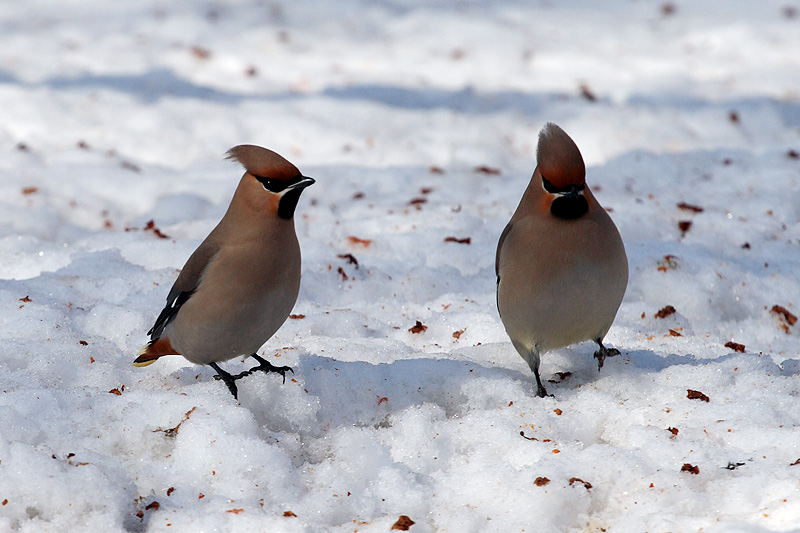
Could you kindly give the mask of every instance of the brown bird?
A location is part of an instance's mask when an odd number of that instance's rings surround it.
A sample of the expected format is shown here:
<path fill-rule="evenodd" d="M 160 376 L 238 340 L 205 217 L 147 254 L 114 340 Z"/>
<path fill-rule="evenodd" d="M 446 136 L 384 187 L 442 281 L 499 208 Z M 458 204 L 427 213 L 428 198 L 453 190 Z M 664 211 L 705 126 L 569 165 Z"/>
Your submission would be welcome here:
<path fill-rule="evenodd" d="M 255 353 L 284 323 L 296 302 L 300 286 L 301 258 L 293 217 L 299 199 L 304 188 L 314 183 L 313 179 L 302 175 L 296 167 L 275 152 L 254 145 L 239 145 L 228 151 L 227 158 L 240 162 L 246 170 L 233 196 L 230 206 L 220 222 L 189 258 L 167 296 L 166 306 L 148 333 L 151 340 L 142 348 L 133 364 L 145 367 L 165 355 L 180 354 L 192 363 L 211 366 L 236 399 L 238 391 L 235 381 L 256 371 L 277 372 L 284 376 L 290 367 L 276 367 Z M 234 376 L 221 369 L 217 364 L 241 355 L 250 355 L 259 362 L 258 366 Z"/>
<path fill-rule="evenodd" d="M 500 237 L 496 254 L 497 302 L 501 318 L 515 348 L 531 368 L 536 379 L 538 397 L 548 395 L 539 375 L 540 356 L 546 352 L 583 341 L 595 341 L 600 347 L 594 355 L 600 370 L 606 357 L 620 354 L 618 350 L 606 348 L 602 342 L 615 317 L 625 293 L 628 277 L 628 264 L 624 246 L 616 226 L 585 184 L 585 163 L 574 141 L 557 125 L 548 123 L 540 133 L 537 151 L 537 167 L 516 211 Z"/>

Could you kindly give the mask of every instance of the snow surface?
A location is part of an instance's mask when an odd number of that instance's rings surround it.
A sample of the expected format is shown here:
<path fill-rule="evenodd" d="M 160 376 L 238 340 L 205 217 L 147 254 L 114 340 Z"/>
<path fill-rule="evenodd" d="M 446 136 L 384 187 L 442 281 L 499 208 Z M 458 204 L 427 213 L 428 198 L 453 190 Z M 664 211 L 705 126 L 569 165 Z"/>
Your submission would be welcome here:
<path fill-rule="evenodd" d="M 195 531 L 387 532 L 402 514 L 415 522 L 410 532 L 553 531 L 747 532 L 800 531 L 800 324 L 791 324 L 800 304 L 800 9 L 793 0 L 712 2 L 344 0 L 339 2 L 30 0 L 0 3 L 0 355 L 0 531 Z M 172 356 L 144 369 L 130 365 L 183 262 L 221 217 L 242 171 L 221 158 L 229 147 L 245 142 L 277 150 L 318 181 L 302 197 L 295 221 L 304 256 L 302 290 L 291 318 L 261 352 L 296 371 L 283 385 L 275 374 L 242 379 L 238 404 L 211 370 Z M 587 160 L 589 183 L 620 228 L 632 268 L 627 295 L 606 341 L 623 351 L 598 373 L 588 343 L 545 355 L 541 372 L 554 398 L 538 399 L 531 374 L 508 340 L 495 308 L 494 250 L 534 167 L 537 133 L 547 120 L 557 122 L 574 138 Z M 238 358 L 225 366 L 234 373 L 252 366 Z M 418 320 L 428 329 L 410 332 Z"/>

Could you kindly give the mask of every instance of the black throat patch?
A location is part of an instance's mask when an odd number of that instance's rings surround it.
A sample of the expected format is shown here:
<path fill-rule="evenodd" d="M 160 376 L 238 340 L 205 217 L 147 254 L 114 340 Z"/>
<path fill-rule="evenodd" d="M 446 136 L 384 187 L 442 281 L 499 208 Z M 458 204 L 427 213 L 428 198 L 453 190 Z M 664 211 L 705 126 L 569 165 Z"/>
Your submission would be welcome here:
<path fill-rule="evenodd" d="M 278 216 L 282 219 L 291 219 L 293 216 L 301 194 L 303 190 L 301 187 L 287 191 L 281 198 L 278 207 Z"/>
<path fill-rule="evenodd" d="M 583 195 L 565 195 L 556 197 L 551 204 L 550 210 L 551 214 L 559 218 L 569 220 L 577 219 L 584 215 L 588 210 L 588 203 L 586 199 Z"/>

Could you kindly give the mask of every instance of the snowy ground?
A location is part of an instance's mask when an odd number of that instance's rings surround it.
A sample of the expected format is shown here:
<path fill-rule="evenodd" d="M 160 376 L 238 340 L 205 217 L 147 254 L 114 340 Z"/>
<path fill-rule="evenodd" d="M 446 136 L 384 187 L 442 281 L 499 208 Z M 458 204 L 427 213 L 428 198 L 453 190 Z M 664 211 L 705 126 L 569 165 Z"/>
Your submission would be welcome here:
<path fill-rule="evenodd" d="M 498 1 L 124 2 L 30 0 L 0 3 L 0 453 L 0 531 L 337 531 L 386 532 L 405 514 L 413 532 L 522 531 L 800 531 L 800 323 L 800 122 L 800 5 L 795 2 Z M 301 198 L 296 223 L 304 256 L 303 284 L 295 313 L 262 352 L 296 368 L 292 380 L 258 374 L 240 382 L 240 403 L 205 369 L 173 356 L 144 369 L 130 366 L 181 265 L 225 211 L 241 170 L 221 159 L 228 147 L 245 142 L 279 151 L 317 181 Z M 495 309 L 495 245 L 534 168 L 536 134 L 547 120 L 560 124 L 582 149 L 596 196 L 612 213 L 626 244 L 631 268 L 628 292 L 607 341 L 623 351 L 598 373 L 588 343 L 546 355 L 541 372 L 554 398 L 538 399 L 528 367 L 511 347 Z M 252 365 L 237 359 L 226 366 L 235 373 Z"/>

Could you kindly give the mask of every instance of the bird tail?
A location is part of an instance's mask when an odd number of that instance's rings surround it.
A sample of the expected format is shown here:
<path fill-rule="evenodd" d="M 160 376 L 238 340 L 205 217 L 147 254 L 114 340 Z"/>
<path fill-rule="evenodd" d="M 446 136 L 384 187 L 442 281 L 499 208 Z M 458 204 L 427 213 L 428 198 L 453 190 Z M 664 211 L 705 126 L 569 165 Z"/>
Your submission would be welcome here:
<path fill-rule="evenodd" d="M 133 365 L 139 367 L 148 366 L 164 355 L 178 355 L 178 352 L 172 347 L 168 338 L 159 338 L 151 341 L 144 345 L 137 354 L 138 357 L 133 361 Z"/>

